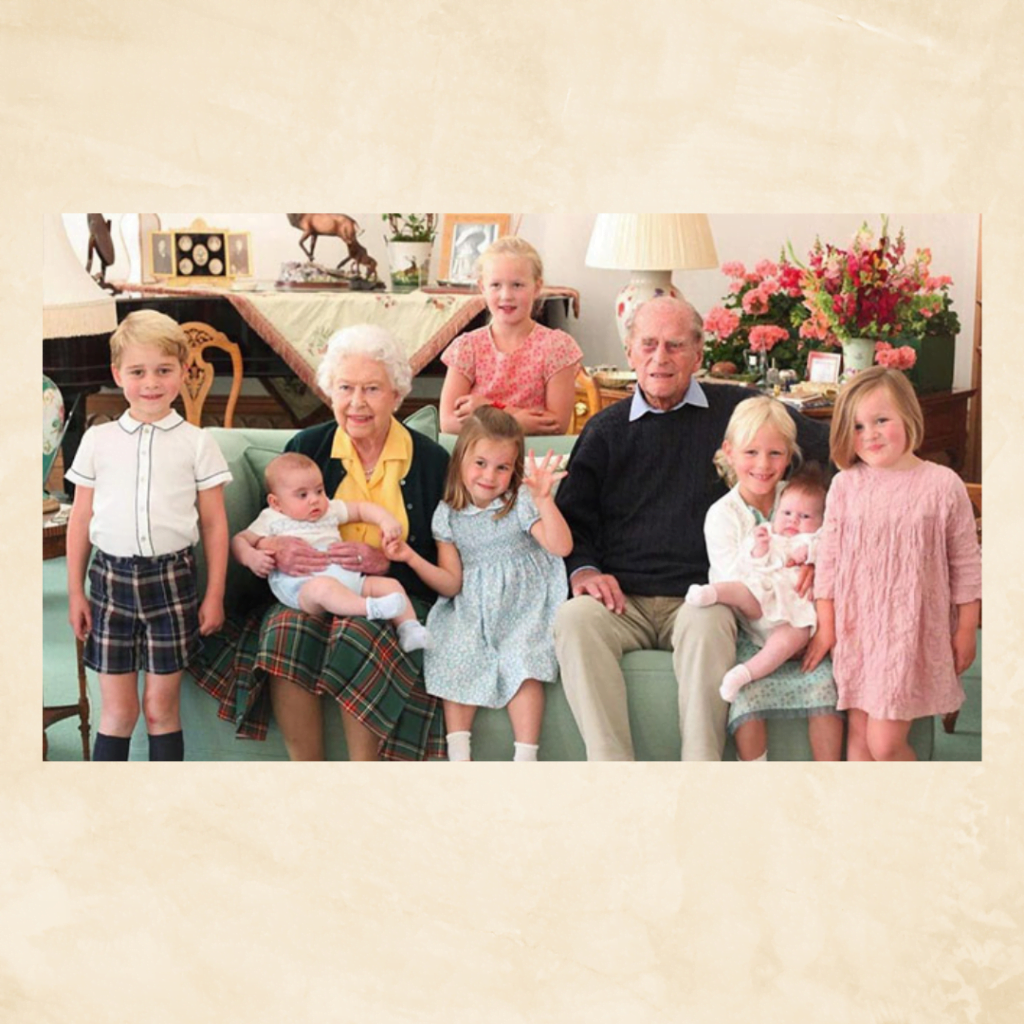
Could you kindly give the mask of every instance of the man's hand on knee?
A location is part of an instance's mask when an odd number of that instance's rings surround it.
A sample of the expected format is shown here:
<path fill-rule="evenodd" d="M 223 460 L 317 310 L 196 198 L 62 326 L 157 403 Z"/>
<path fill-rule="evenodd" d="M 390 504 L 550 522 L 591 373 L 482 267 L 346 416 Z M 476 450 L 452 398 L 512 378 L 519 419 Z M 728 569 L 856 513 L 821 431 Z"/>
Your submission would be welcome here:
<path fill-rule="evenodd" d="M 625 599 L 617 579 L 609 574 L 603 574 L 594 569 L 581 569 L 571 577 L 571 588 L 574 597 L 585 596 L 590 596 L 604 604 L 606 608 L 616 614 L 622 614 L 625 609 Z"/>

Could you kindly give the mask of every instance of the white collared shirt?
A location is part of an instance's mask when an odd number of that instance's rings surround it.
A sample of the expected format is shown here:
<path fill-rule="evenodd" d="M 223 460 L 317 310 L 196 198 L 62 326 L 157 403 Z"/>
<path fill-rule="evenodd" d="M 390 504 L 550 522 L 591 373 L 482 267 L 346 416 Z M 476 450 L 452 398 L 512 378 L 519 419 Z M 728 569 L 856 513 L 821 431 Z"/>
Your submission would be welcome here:
<path fill-rule="evenodd" d="M 116 557 L 165 555 L 192 546 L 199 540 L 197 492 L 228 483 L 232 478 L 220 449 L 207 432 L 188 423 L 175 411 L 153 424 L 136 421 L 127 411 L 116 421 L 89 428 L 65 477 L 78 486 L 94 489 L 93 508 L 89 532 L 91 542 L 102 551 Z"/>
<path fill-rule="evenodd" d="M 666 410 L 656 408 L 650 404 L 642 393 L 639 385 L 635 388 L 631 402 L 628 420 L 632 423 L 648 413 L 658 414 L 674 411 L 687 404 L 703 408 L 708 408 L 708 400 L 703 390 L 695 378 L 691 378 L 689 385 L 681 401 L 670 409 Z"/>

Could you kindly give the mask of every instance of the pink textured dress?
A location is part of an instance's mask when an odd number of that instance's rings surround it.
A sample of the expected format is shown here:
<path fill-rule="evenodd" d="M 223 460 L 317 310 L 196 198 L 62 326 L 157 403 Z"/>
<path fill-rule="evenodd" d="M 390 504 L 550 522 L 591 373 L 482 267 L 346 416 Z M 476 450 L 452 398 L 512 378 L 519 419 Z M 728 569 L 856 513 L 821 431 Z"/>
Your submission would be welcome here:
<path fill-rule="evenodd" d="M 837 475 L 829 491 L 816 566 L 815 597 L 835 600 L 836 644 L 832 654 L 839 709 L 859 709 L 876 719 L 905 720 L 958 710 L 965 696 L 954 668 L 951 637 L 955 623 L 955 607 L 981 598 L 981 563 L 973 512 L 961 479 L 951 470 L 928 461 L 905 471 L 870 468 L 861 463 Z"/>
<path fill-rule="evenodd" d="M 582 360 L 582 351 L 572 337 L 565 332 L 537 324 L 522 344 L 512 353 L 502 353 L 496 348 L 489 326 L 465 333 L 454 340 L 441 356 L 443 362 L 456 370 L 471 382 L 471 394 L 482 394 L 488 398 L 517 408 L 542 409 L 546 407 L 546 389 L 548 381 L 558 372 Z"/>

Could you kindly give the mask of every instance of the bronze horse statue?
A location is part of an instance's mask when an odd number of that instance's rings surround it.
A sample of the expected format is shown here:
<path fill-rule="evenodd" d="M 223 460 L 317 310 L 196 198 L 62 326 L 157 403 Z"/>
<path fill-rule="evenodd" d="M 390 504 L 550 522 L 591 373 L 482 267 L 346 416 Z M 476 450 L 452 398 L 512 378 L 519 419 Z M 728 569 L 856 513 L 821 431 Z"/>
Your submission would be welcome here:
<path fill-rule="evenodd" d="M 369 280 L 376 280 L 376 262 L 357 239 L 362 230 L 357 222 L 346 214 L 318 214 L 302 213 L 286 215 L 290 224 L 303 232 L 299 242 L 300 247 L 310 260 L 314 261 L 314 254 L 317 240 L 322 235 L 338 237 L 345 243 L 348 250 L 348 256 L 339 263 L 336 269 L 340 269 L 351 260 L 354 264 L 357 276 L 361 276 L 361 267 L 366 269 L 365 277 Z M 305 246 L 308 239 L 310 247 Z"/>

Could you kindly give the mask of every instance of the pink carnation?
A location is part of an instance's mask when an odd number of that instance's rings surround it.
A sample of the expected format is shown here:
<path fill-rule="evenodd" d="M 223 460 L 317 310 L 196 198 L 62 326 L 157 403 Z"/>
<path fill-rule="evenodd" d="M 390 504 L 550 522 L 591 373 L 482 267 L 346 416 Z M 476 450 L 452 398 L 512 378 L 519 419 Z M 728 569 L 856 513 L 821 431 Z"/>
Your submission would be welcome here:
<path fill-rule="evenodd" d="M 768 311 L 769 305 L 769 296 L 759 288 L 749 290 L 743 297 L 742 303 L 743 311 L 749 315 L 759 315 Z"/>
<path fill-rule="evenodd" d="M 778 343 L 788 340 L 790 334 L 786 329 L 775 326 L 758 326 L 752 328 L 749 333 L 750 350 L 757 352 L 761 351 L 768 352 Z"/>
<path fill-rule="evenodd" d="M 906 371 L 915 365 L 917 357 L 915 349 L 910 346 L 902 346 L 895 349 L 891 344 L 884 342 L 877 342 L 875 349 L 875 362 L 881 366 Z"/>
<path fill-rule="evenodd" d="M 738 261 L 732 261 L 723 263 L 721 269 L 723 273 L 729 277 L 741 279 L 745 277 L 746 273 L 744 264 Z"/>
<path fill-rule="evenodd" d="M 766 278 L 759 286 L 760 290 L 764 292 L 769 296 L 777 293 L 780 288 L 779 282 L 772 278 Z"/>
<path fill-rule="evenodd" d="M 733 334 L 740 324 L 740 317 L 731 311 L 719 306 L 711 309 L 704 319 L 705 331 L 723 341 L 727 339 Z"/>
<path fill-rule="evenodd" d="M 763 277 L 777 277 L 779 270 L 778 265 L 767 259 L 762 259 L 756 265 L 754 270 Z"/>

